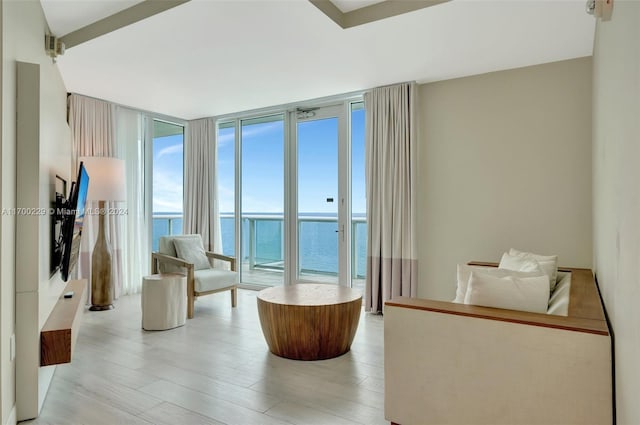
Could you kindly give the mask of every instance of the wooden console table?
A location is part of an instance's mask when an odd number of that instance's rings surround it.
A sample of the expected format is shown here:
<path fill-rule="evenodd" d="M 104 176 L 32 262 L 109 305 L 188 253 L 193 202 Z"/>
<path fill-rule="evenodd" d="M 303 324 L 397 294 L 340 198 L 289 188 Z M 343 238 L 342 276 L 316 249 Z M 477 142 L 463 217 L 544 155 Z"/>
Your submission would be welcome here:
<path fill-rule="evenodd" d="M 258 309 L 262 330 L 270 350 L 273 354 L 290 359 L 303 360 L 314 360 L 327 359 L 339 356 L 348 352 L 356 332 L 362 306 L 362 293 L 347 287 L 328 284 L 297 284 L 269 288 L 259 292 L 257 299 Z"/>

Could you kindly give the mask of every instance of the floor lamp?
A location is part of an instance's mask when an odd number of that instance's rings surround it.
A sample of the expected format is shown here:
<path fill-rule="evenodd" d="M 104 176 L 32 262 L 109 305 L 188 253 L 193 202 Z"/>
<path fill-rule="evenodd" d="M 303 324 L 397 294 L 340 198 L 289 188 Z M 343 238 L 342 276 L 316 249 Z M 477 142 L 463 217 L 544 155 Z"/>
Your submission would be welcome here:
<path fill-rule="evenodd" d="M 90 179 L 87 200 L 99 201 L 99 225 L 98 234 L 92 255 L 91 278 L 91 305 L 90 310 L 96 311 L 113 309 L 112 253 L 108 238 L 105 232 L 105 218 L 109 213 L 109 209 L 105 208 L 107 201 L 124 201 L 126 196 L 125 187 L 125 168 L 123 160 L 107 157 L 82 157 L 78 160 L 83 162 Z"/>

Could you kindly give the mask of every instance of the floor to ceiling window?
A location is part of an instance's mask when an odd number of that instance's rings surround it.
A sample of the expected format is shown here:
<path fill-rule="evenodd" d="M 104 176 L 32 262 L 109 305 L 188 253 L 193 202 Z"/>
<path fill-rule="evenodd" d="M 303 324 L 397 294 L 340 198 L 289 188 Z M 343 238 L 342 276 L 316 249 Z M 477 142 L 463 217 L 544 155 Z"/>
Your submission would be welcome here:
<path fill-rule="evenodd" d="M 236 254 L 235 237 L 235 164 L 236 130 L 234 121 L 218 124 L 217 145 L 217 162 L 216 166 L 217 182 L 217 191 L 219 207 L 221 237 L 222 239 L 222 254 L 235 257 Z"/>
<path fill-rule="evenodd" d="M 366 218 L 365 160 L 365 115 L 364 102 L 351 103 L 350 119 L 351 161 L 351 231 L 352 235 L 351 244 L 351 270 L 352 286 L 364 290 L 364 280 L 366 276 L 367 223 Z"/>
<path fill-rule="evenodd" d="M 284 282 L 283 272 L 284 268 L 284 149 L 284 116 L 280 114 L 256 118 L 240 120 L 241 196 L 242 224 L 241 228 L 242 242 L 241 252 L 243 265 L 240 278 L 243 283 L 262 285 L 278 285 Z"/>
<path fill-rule="evenodd" d="M 218 122 L 217 173 L 223 253 L 239 257 L 241 283 L 265 286 L 302 282 L 322 282 L 361 287 L 366 269 L 366 205 L 364 199 L 364 111 L 362 102 L 347 102 L 328 107 L 316 107 L 256 117 L 231 119 Z"/>
<path fill-rule="evenodd" d="M 293 166 L 292 176 L 296 176 L 297 211 L 296 242 L 297 248 L 294 258 L 297 262 L 297 271 L 294 281 L 312 281 L 328 283 L 339 283 L 340 249 L 343 235 L 342 225 L 339 221 L 339 212 L 343 204 L 342 199 L 339 170 L 340 142 L 340 130 L 343 108 L 339 105 L 331 108 L 315 108 L 311 111 L 302 111 L 295 114 L 296 125 L 292 137 L 294 148 L 297 154 Z"/>
<path fill-rule="evenodd" d="M 183 185 L 184 157 L 183 153 L 184 137 L 184 127 L 181 125 L 154 119 L 152 127 L 153 134 L 152 141 L 152 235 L 152 251 L 158 251 L 158 239 L 162 236 L 182 233 L 183 211 Z"/>

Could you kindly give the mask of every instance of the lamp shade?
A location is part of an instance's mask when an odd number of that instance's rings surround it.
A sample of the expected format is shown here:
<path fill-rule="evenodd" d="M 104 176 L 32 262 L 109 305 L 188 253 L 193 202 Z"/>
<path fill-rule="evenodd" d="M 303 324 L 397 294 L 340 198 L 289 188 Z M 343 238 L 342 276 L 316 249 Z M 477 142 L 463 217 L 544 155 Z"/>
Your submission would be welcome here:
<path fill-rule="evenodd" d="M 126 201 L 125 178 L 125 164 L 124 160 L 108 157 L 80 157 L 79 161 L 83 162 L 85 168 L 90 179 L 87 197 L 88 200 L 101 201 Z"/>

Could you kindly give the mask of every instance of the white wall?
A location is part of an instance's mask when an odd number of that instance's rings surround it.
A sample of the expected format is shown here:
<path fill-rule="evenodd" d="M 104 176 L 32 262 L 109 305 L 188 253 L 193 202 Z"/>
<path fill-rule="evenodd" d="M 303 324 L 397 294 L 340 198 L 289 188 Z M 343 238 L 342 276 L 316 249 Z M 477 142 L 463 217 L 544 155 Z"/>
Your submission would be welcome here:
<path fill-rule="evenodd" d="M 637 303 L 640 298 L 640 49 L 640 2 L 616 1 L 611 21 L 597 23 L 594 53 L 593 104 L 593 147 L 594 255 L 595 271 L 612 325 L 615 339 L 616 395 L 617 418 L 619 424 L 640 424 L 640 405 L 637 398 L 640 393 L 640 310 Z"/>
<path fill-rule="evenodd" d="M 427 84 L 420 86 L 421 121 L 419 155 L 420 173 L 419 204 L 419 297 L 446 300 L 454 299 L 456 282 L 456 264 L 472 260 L 499 261 L 502 252 L 512 247 L 544 254 L 558 254 L 561 266 L 592 267 L 591 129 L 591 57 L 571 60 Z"/>
<path fill-rule="evenodd" d="M 70 160 L 70 144 L 69 131 L 66 125 L 66 91 L 57 67 L 44 53 L 44 36 L 47 26 L 40 3 L 36 1 L 3 1 L 2 6 L 3 40 L 2 65 L 2 173 L 1 200 L 2 208 L 9 210 L 16 207 L 16 60 L 40 64 L 41 103 L 40 112 L 41 120 L 39 124 L 41 133 L 40 164 L 31 164 L 39 169 L 41 178 L 39 195 L 41 206 L 49 208 L 50 176 L 58 173 L 69 180 Z M 48 275 L 49 230 L 48 217 L 40 217 L 38 228 L 40 243 L 34 250 L 33 259 L 38 265 L 38 281 L 34 287 L 21 289 L 16 287 L 16 266 L 15 241 L 16 223 L 16 216 L 2 215 L 0 220 L 2 228 L 0 270 L 1 327 L 0 332 L 0 372 L 2 400 L 2 424 L 15 421 L 16 391 L 16 364 L 9 357 L 9 339 L 16 329 L 16 324 L 41 326 L 41 316 L 47 316 L 52 304 L 51 299 L 61 285 L 58 278 L 50 279 Z M 24 308 L 16 309 L 16 300 L 22 304 Z M 18 382 L 19 391 L 23 382 Z M 38 388 L 35 392 L 36 402 Z"/>
<path fill-rule="evenodd" d="M 4 235 L 5 220 L 0 214 L 0 420 L 2 424 L 8 423 L 10 414 L 6 410 L 11 407 L 10 411 L 15 412 L 13 408 L 15 405 L 13 391 L 10 395 L 5 393 L 5 388 L 11 386 L 14 380 L 8 376 L 13 374 L 14 370 L 12 363 L 7 355 L 6 348 L 2 343 L 6 334 L 13 332 L 14 325 L 4 312 L 9 309 L 13 308 L 15 304 L 5 298 L 9 293 L 3 290 L 5 286 L 5 263 L 3 259 L 5 250 Z M 0 56 L 3 57 L 4 33 L 3 11 L 4 7 L 4 1 L 0 0 Z M 4 170 L 4 119 L 0 119 L 0 164 Z M 4 174 L 0 169 L 0 207 L 5 207 L 4 186 Z M 4 111 L 3 105 L 4 101 L 4 83 L 0 84 L 0 113 Z M 0 81 L 4 81 L 3 77 L 4 73 L 4 59 L 0 68 Z M 10 422 L 16 421 L 14 417 L 11 417 Z"/>

